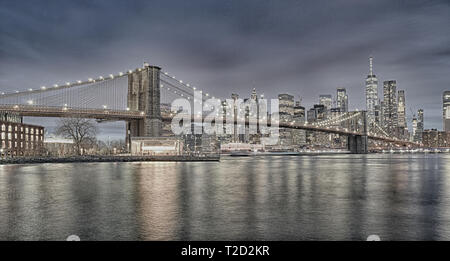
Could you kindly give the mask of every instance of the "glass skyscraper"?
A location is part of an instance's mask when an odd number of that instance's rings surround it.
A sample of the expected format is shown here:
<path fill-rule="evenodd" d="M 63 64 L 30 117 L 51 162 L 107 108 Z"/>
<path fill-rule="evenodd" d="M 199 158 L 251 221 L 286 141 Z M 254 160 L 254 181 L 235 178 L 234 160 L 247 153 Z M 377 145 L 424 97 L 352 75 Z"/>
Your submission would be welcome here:
<path fill-rule="evenodd" d="M 337 99 L 336 97 L 337 103 L 337 108 L 339 108 L 340 112 L 348 112 L 348 96 L 346 93 L 346 89 L 344 88 L 338 88 L 337 91 Z"/>
<path fill-rule="evenodd" d="M 450 91 L 445 91 L 443 94 L 443 130 L 446 131 L 450 132 Z"/>
<path fill-rule="evenodd" d="M 369 57 L 369 75 L 367 76 L 366 83 L 366 105 L 367 115 L 369 119 L 369 121 L 371 120 L 375 120 L 375 114 L 376 108 L 378 104 L 378 80 L 374 74 L 373 71 L 373 57 Z"/>

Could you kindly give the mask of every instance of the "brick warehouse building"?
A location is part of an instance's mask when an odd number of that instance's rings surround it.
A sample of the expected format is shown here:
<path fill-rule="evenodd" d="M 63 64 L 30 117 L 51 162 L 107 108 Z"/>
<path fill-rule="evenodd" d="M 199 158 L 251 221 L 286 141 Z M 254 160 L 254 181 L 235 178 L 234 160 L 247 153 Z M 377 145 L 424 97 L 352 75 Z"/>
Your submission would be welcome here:
<path fill-rule="evenodd" d="M 13 157 L 18 156 L 37 156 L 42 155 L 44 148 L 44 127 L 26 124 L 23 123 L 23 117 L 13 113 L 0 111 L 0 144 L 1 142 L 0 153 L 0 157 L 11 156 Z"/>

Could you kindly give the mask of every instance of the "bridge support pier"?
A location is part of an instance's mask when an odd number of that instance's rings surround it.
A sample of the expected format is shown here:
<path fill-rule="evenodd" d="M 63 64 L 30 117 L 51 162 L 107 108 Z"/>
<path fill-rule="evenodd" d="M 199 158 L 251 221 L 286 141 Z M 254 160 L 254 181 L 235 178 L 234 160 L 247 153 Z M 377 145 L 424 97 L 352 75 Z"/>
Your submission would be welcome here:
<path fill-rule="evenodd" d="M 134 111 L 139 111 L 147 116 L 142 120 L 138 120 L 127 122 L 127 128 L 126 141 L 130 150 L 131 146 L 131 137 L 159 137 L 161 134 L 162 123 L 160 107 L 160 74 L 161 68 L 144 64 L 144 68 L 137 70 L 128 76 L 128 90 L 127 105 L 129 110 Z"/>
<path fill-rule="evenodd" d="M 365 135 L 352 135 L 348 136 L 348 144 L 347 142 L 348 150 L 353 154 L 367 154 L 368 152 L 368 137 Z"/>

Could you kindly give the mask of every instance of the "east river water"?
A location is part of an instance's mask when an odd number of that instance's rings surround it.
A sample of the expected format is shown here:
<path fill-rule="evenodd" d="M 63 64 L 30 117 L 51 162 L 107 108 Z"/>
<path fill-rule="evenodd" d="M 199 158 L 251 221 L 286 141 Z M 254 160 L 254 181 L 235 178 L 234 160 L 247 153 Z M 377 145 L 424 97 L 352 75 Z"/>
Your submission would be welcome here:
<path fill-rule="evenodd" d="M 239 158 L 225 157 L 219 162 L 76 163 L 72 164 L 0 165 L 0 240 L 64 240 L 71 235 L 77 235 L 83 240 L 365 240 L 370 235 L 377 235 L 383 240 L 450 240 L 450 154 L 372 154 L 366 155 L 298 156 L 251 157 Z"/>

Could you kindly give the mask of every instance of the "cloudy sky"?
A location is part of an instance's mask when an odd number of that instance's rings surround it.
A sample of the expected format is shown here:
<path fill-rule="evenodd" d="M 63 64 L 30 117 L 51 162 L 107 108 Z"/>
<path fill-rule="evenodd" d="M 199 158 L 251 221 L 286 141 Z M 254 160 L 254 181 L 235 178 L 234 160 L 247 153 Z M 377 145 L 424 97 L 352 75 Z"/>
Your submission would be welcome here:
<path fill-rule="evenodd" d="M 247 98 L 253 87 L 270 98 L 281 92 L 303 97 L 303 105 L 308 107 L 317 102 L 319 94 L 335 94 L 337 87 L 346 87 L 349 95 L 350 108 L 365 108 L 364 81 L 368 73 L 368 56 L 374 56 L 374 70 L 380 81 L 397 80 L 398 89 L 404 89 L 406 93 L 408 116 L 411 121 L 411 110 L 425 109 L 425 128 L 442 128 L 442 92 L 450 89 L 450 1 L 418 0 L 325 0 L 303 1 L 255 0 L 135 1 L 131 0 L 25 1 L 0 0 L 0 90 L 19 90 L 92 77 L 139 67 L 145 61 L 162 67 L 166 71 L 219 97 L 229 97 L 233 91 Z"/>

